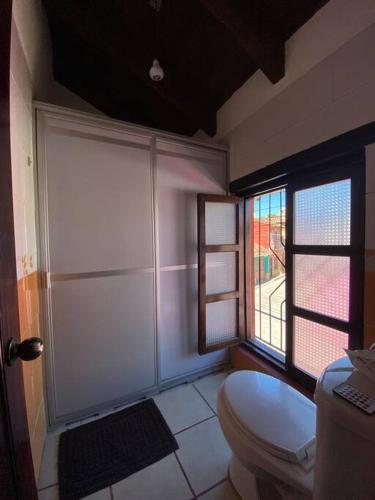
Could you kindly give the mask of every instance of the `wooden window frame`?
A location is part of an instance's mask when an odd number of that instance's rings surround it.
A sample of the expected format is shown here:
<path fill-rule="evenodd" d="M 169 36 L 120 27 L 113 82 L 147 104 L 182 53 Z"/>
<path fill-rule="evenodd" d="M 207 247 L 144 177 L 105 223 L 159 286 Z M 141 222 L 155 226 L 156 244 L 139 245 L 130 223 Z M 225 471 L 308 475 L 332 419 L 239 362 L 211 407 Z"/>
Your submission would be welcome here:
<path fill-rule="evenodd" d="M 198 194 L 197 198 L 198 202 L 198 293 L 199 314 L 198 315 L 198 348 L 199 354 L 203 354 L 237 344 L 245 339 L 244 306 L 244 280 L 240 278 L 244 275 L 244 258 L 243 254 L 244 242 L 243 217 L 243 207 L 244 201 L 242 197 L 221 195 Z M 238 300 L 237 319 L 237 336 L 233 339 L 215 344 L 207 345 L 206 338 L 206 305 L 209 303 L 218 302 L 233 299 Z M 206 215 L 205 207 L 207 202 L 220 203 L 228 203 L 236 205 L 236 244 L 214 245 L 206 245 Z M 214 253 L 227 252 L 236 252 L 236 290 L 231 292 L 219 293 L 208 295 L 206 293 L 206 253 Z"/>
<path fill-rule="evenodd" d="M 356 288 L 358 294 L 355 298 L 351 319 L 354 331 L 350 334 L 349 348 L 361 348 L 363 344 L 363 312 L 364 266 L 365 204 L 365 146 L 375 143 L 375 121 L 369 123 L 290 156 L 244 176 L 231 182 L 228 190 L 237 197 L 247 198 L 251 196 L 258 195 L 277 188 L 283 188 L 294 176 L 314 174 L 317 185 L 319 182 L 319 175 L 326 171 L 330 162 L 337 162 L 341 166 L 346 165 L 352 161 L 356 170 L 354 184 L 352 191 L 355 195 L 355 201 L 352 200 L 352 210 L 356 210 L 351 215 L 352 228 L 356 229 L 359 242 L 355 245 L 356 250 L 352 256 L 351 263 L 351 274 L 357 282 Z M 270 353 L 261 349 L 246 339 L 243 343 L 244 348 L 250 349 L 256 356 L 261 355 L 264 362 L 273 366 L 290 378 L 309 390 L 313 390 L 315 385 L 315 379 L 290 365 L 282 363 Z M 250 320 L 246 317 L 245 322 L 246 330 Z M 248 283 L 245 283 L 245 295 L 248 291 Z M 247 254 L 246 242 L 245 241 L 244 247 Z M 244 314 L 248 316 L 244 306 Z M 200 347 L 200 353 L 205 352 Z"/>

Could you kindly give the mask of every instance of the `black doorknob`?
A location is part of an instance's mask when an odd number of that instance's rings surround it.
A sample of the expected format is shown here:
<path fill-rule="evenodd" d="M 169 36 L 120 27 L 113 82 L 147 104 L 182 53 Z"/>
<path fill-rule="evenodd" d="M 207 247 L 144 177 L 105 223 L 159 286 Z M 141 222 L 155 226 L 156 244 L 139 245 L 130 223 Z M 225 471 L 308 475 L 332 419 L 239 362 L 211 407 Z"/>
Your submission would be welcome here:
<path fill-rule="evenodd" d="M 30 337 L 22 342 L 18 342 L 18 341 L 12 338 L 8 343 L 6 355 L 7 361 L 8 366 L 12 366 L 18 357 L 24 361 L 29 361 L 33 360 L 37 358 L 43 353 L 44 347 L 42 339 L 35 337 Z"/>

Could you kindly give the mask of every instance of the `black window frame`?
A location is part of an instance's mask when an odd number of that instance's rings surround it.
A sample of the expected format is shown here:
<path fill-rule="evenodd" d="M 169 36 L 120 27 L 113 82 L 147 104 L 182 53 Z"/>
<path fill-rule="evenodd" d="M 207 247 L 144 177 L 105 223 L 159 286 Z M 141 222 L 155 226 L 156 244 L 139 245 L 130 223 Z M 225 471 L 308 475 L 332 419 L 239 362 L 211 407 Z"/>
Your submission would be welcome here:
<path fill-rule="evenodd" d="M 363 345 L 363 301 L 364 279 L 365 202 L 365 178 L 364 173 L 365 165 L 363 156 L 360 152 L 349 155 L 332 160 L 324 164 L 315 173 L 294 174 L 288 183 L 286 199 L 287 210 L 286 225 L 287 229 L 286 248 L 286 298 L 287 348 L 286 359 L 287 371 L 296 378 L 306 387 L 313 388 L 316 382 L 314 378 L 296 367 L 293 363 L 293 349 L 294 337 L 293 322 L 295 315 L 344 332 L 348 334 L 348 345 L 350 349 L 361 349 Z M 337 246 L 329 245 L 296 245 L 293 241 L 294 223 L 294 193 L 302 189 L 342 180 L 351 178 L 351 219 L 350 244 Z M 348 322 L 297 307 L 293 302 L 293 290 L 294 274 L 293 257 L 298 254 L 343 256 L 350 257 L 350 274 L 349 317 Z"/>
<path fill-rule="evenodd" d="M 363 347 L 363 330 L 364 274 L 365 234 L 365 151 L 364 146 L 368 143 L 375 142 L 375 124 L 362 128 L 358 136 L 358 130 L 343 135 L 348 139 L 349 150 L 339 152 L 335 149 L 343 144 L 341 136 L 258 171 L 231 183 L 231 192 L 246 199 L 261 194 L 280 188 L 285 188 L 287 212 L 286 223 L 286 293 L 287 301 L 286 314 L 287 336 L 287 350 L 284 363 L 270 350 L 248 338 L 244 341 L 249 348 L 269 361 L 301 385 L 310 390 L 315 390 L 316 379 L 293 365 L 293 313 L 302 313 L 293 303 L 293 260 L 291 256 L 298 245 L 293 245 L 291 237 L 293 233 L 293 193 L 298 190 L 351 177 L 351 246 L 336 247 L 324 250 L 320 247 L 304 248 L 309 253 L 317 252 L 326 255 L 349 255 L 351 259 L 350 268 L 350 315 L 348 324 L 339 320 L 323 318 L 315 313 L 303 312 L 303 318 L 318 320 L 322 324 L 340 329 L 349 333 L 349 349 L 359 349 Z M 249 310 L 246 302 L 245 311 L 246 331 L 248 336 L 248 322 Z M 244 212 L 245 222 L 243 227 L 247 227 L 246 212 Z M 248 243 L 245 236 L 245 257 Z M 247 298 L 247 292 L 245 288 L 245 301 Z M 360 147 L 352 148 L 360 143 Z M 245 267 L 250 264 L 245 261 Z"/>

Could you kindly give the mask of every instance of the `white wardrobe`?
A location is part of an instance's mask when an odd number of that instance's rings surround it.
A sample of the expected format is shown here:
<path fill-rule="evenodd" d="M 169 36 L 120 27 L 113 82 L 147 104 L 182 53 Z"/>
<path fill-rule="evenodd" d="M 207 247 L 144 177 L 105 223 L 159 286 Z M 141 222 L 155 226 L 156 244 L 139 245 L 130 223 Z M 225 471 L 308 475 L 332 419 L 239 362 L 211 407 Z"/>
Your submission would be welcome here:
<path fill-rule="evenodd" d="M 40 248 L 40 267 L 43 278 L 43 312 L 46 349 L 46 369 L 49 421 L 51 425 L 80 418 L 102 409 L 127 402 L 214 369 L 223 364 L 227 358 L 225 350 L 199 357 L 197 349 L 197 231 L 196 196 L 198 192 L 217 194 L 225 193 L 227 178 L 227 153 L 224 148 L 196 143 L 187 139 L 49 105 L 36 104 L 36 131 Z"/>

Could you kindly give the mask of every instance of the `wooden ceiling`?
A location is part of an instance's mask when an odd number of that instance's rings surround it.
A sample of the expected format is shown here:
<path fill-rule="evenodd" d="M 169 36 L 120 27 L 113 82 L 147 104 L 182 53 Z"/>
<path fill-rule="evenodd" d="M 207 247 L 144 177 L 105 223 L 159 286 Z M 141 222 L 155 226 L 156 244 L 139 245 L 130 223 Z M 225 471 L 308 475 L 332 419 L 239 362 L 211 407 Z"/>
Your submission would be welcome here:
<path fill-rule="evenodd" d="M 216 111 L 259 67 L 273 84 L 279 81 L 285 73 L 285 41 L 329 0 L 163 0 L 159 13 L 146 0 L 42 0 L 47 13 L 52 38 L 54 74 L 56 80 L 111 117 L 191 136 L 200 128 L 212 137 L 216 131 Z M 165 78 L 159 82 L 151 81 L 148 72 L 155 56 L 165 71 Z"/>

